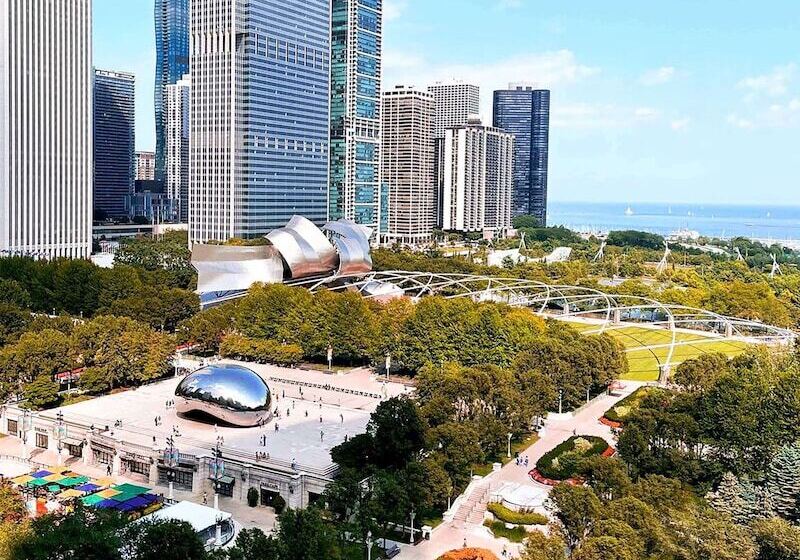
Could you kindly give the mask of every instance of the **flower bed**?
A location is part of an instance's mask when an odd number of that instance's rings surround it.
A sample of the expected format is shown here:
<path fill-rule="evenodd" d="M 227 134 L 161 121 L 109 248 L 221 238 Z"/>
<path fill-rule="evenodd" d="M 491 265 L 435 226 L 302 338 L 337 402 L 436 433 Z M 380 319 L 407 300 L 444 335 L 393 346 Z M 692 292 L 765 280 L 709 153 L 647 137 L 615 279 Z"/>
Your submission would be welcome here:
<path fill-rule="evenodd" d="M 659 391 L 660 389 L 656 387 L 643 386 L 638 389 L 620 401 L 613 407 L 606 412 L 600 421 L 605 424 L 615 428 L 620 428 L 627 417 L 638 409 L 641 402 L 646 397 Z"/>
<path fill-rule="evenodd" d="M 534 512 L 520 512 L 514 511 L 506 507 L 499 503 L 490 503 L 487 508 L 499 521 L 517 525 L 546 525 L 549 521 L 547 517 L 541 514 Z"/>
<path fill-rule="evenodd" d="M 613 455 L 613 450 L 603 438 L 592 436 L 573 436 L 542 456 L 537 463 L 535 471 L 544 479 L 551 481 L 563 481 L 574 477 L 577 473 L 580 464 L 583 459 L 593 456 L 605 455 L 609 453 Z"/>
<path fill-rule="evenodd" d="M 465 548 L 465 549 L 450 551 L 439 557 L 438 560 L 498 560 L 497 556 L 489 550 L 476 548 Z"/>

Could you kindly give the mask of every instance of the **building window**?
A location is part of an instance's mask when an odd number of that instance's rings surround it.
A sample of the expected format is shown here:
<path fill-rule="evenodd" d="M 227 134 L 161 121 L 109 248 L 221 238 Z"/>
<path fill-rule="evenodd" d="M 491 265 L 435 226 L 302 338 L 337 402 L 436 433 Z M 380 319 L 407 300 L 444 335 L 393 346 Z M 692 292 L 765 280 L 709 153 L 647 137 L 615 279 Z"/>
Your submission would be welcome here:
<path fill-rule="evenodd" d="M 177 469 L 173 469 L 172 472 L 174 487 L 178 489 L 191 491 L 193 483 L 193 472 Z M 158 472 L 158 483 L 162 486 L 168 486 L 171 477 L 169 469 L 159 465 Z"/>
<path fill-rule="evenodd" d="M 36 433 L 36 438 L 35 443 L 37 448 L 46 449 L 48 448 L 48 435 L 40 433 Z"/>
<path fill-rule="evenodd" d="M 368 56 L 360 55 L 357 61 L 357 71 L 358 73 L 367 75 L 372 77 L 376 77 L 377 73 L 377 60 Z"/>
<path fill-rule="evenodd" d="M 378 26 L 378 20 L 377 15 L 373 12 L 363 9 L 359 9 L 358 14 L 358 23 L 359 27 L 365 30 L 373 32 L 377 32 Z"/>
<path fill-rule="evenodd" d="M 10 435 L 17 436 L 18 434 L 18 421 L 9 419 L 8 421 L 7 419 L 7 433 Z"/>
<path fill-rule="evenodd" d="M 377 110 L 376 103 L 373 101 L 362 99 L 358 99 L 356 105 L 356 113 L 358 117 L 363 118 L 377 118 Z"/>
<path fill-rule="evenodd" d="M 132 461 L 128 461 L 128 470 L 131 472 L 146 476 L 149 476 L 150 468 L 149 463 L 131 460 Z"/>
<path fill-rule="evenodd" d="M 358 38 L 358 51 L 368 54 L 375 55 L 377 54 L 377 37 L 370 35 L 360 34 Z"/>
<path fill-rule="evenodd" d="M 113 457 L 112 453 L 102 450 L 94 449 L 93 454 L 94 462 L 98 464 L 112 465 L 113 461 Z"/>

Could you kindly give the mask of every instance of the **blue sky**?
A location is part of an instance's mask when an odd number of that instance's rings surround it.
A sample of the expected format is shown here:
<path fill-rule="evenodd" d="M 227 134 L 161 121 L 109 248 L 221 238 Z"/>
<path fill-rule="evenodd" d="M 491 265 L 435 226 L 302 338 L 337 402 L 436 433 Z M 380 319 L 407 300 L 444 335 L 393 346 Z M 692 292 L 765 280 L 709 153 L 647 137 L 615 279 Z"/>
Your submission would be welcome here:
<path fill-rule="evenodd" d="M 800 204 L 800 3 L 796 0 L 609 0 L 385 0 L 385 87 L 401 83 L 423 87 L 435 81 L 457 78 L 478 83 L 482 88 L 484 119 L 491 118 L 491 90 L 522 80 L 552 88 L 552 108 L 550 193 L 553 200 Z M 137 146 L 153 148 L 152 95 L 154 49 L 151 0 L 95 0 L 95 63 L 97 67 L 132 71 L 137 74 Z"/>

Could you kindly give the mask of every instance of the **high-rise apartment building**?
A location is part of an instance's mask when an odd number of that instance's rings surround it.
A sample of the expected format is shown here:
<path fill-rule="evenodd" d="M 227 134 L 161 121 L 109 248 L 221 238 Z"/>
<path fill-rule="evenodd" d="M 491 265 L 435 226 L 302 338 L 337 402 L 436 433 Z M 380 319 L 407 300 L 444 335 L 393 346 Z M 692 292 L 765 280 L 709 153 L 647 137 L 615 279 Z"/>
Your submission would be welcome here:
<path fill-rule="evenodd" d="M 508 90 L 494 91 L 494 126 L 513 134 L 515 138 L 514 187 L 512 211 L 514 215 L 533 215 L 544 226 L 547 222 L 548 160 L 549 152 L 549 135 L 550 91 L 529 86 L 511 84 Z"/>
<path fill-rule="evenodd" d="M 135 181 L 153 181 L 155 178 L 155 153 L 146 151 L 138 151 L 135 153 L 136 163 L 136 170 Z"/>
<path fill-rule="evenodd" d="M 156 164 L 155 179 L 162 182 L 166 180 L 166 121 L 165 102 L 166 86 L 174 84 L 189 72 L 189 0 L 155 0 L 154 11 L 156 50 L 156 69 L 154 93 L 156 134 Z M 227 2 L 219 1 L 220 9 Z"/>
<path fill-rule="evenodd" d="M 191 4 L 191 65 L 189 224 L 190 242 L 195 243 L 233 238 L 254 238 L 283 225 L 296 213 L 322 225 L 327 218 L 330 81 L 330 2 L 326 0 L 193 0 Z"/>
<path fill-rule="evenodd" d="M 466 125 L 456 128 L 447 129 L 445 133 L 444 150 L 443 229 L 466 232 L 478 232 L 487 229 L 502 230 L 511 227 L 511 204 L 514 136 L 499 129 L 482 126 L 480 118 L 473 118 Z"/>
<path fill-rule="evenodd" d="M 176 213 L 171 219 L 183 223 L 188 222 L 189 162 L 189 111 L 191 80 L 187 74 L 179 81 L 166 87 L 165 98 L 166 128 L 166 170 L 165 193 L 167 197 L 173 200 Z"/>
<path fill-rule="evenodd" d="M 25 0 L 2 0 L 0 12 L 0 255 L 29 255 L 39 258 L 89 258 L 91 251 L 92 203 L 92 0 L 52 0 L 48 2 Z"/>
<path fill-rule="evenodd" d="M 95 69 L 94 78 L 93 132 L 94 140 L 94 183 L 93 198 L 95 219 L 118 218 L 127 217 L 126 197 L 134 193 L 135 169 L 135 77 L 132 73 Z"/>
<path fill-rule="evenodd" d="M 331 81 L 331 105 L 329 219 L 347 218 L 377 230 L 380 218 L 380 128 L 381 124 L 380 109 L 382 18 L 382 0 L 332 0 Z"/>
<path fill-rule="evenodd" d="M 436 222 L 439 227 L 443 225 L 442 192 L 444 185 L 444 143 L 445 133 L 448 128 L 458 127 L 466 124 L 471 115 L 476 115 L 480 113 L 480 88 L 476 85 L 459 82 L 450 82 L 446 83 L 438 83 L 427 88 L 434 97 L 436 107 L 435 120 L 435 174 L 436 194 L 435 198 Z"/>
<path fill-rule="evenodd" d="M 431 94 L 399 86 L 393 90 L 384 92 L 382 100 L 382 181 L 388 190 L 388 210 L 386 230 L 386 242 L 397 243 L 414 245 L 430 241 L 435 222 L 434 143 L 434 100 Z"/>

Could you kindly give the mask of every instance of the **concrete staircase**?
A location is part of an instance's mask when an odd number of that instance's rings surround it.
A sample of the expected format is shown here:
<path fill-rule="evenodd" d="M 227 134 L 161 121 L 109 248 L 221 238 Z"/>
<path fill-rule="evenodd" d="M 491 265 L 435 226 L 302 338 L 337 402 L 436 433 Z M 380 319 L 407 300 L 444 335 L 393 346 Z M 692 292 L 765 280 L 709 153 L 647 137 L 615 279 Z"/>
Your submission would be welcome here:
<path fill-rule="evenodd" d="M 482 525 L 487 507 L 489 498 L 490 488 L 489 483 L 476 487 L 472 493 L 467 498 L 454 515 L 453 522 L 454 526 L 461 528 L 465 528 L 469 525 L 475 526 Z"/>

